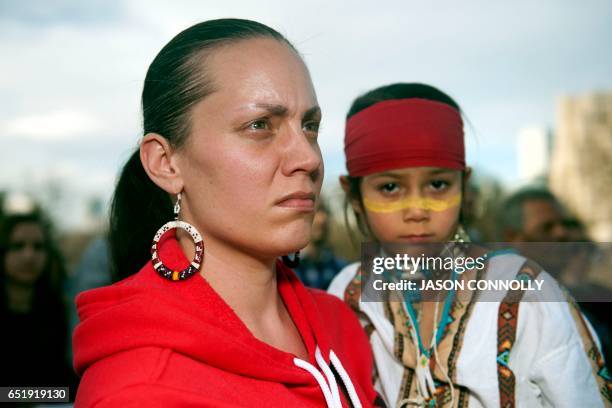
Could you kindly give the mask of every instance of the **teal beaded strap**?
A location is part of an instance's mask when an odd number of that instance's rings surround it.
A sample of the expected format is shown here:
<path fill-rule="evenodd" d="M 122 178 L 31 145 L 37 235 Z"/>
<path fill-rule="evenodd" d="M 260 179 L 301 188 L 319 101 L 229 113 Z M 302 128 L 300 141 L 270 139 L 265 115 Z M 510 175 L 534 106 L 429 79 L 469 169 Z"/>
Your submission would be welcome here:
<path fill-rule="evenodd" d="M 454 298 L 455 292 L 453 284 L 453 289 L 449 291 L 444 303 L 443 311 L 440 323 L 435 334 L 435 344 L 439 344 L 443 338 L 445 330 L 451 321 L 450 316 L 450 311 Z M 423 354 L 429 358 L 431 354 L 431 348 L 425 348 L 422 341 L 422 338 L 417 320 L 416 313 L 412 305 L 412 302 L 409 294 L 408 296 L 404 290 L 403 294 L 404 298 L 404 304 L 408 313 L 410 314 L 411 320 L 413 322 L 419 349 L 421 354 Z M 454 282 L 457 278 L 458 274 L 454 271 L 450 274 Z"/>

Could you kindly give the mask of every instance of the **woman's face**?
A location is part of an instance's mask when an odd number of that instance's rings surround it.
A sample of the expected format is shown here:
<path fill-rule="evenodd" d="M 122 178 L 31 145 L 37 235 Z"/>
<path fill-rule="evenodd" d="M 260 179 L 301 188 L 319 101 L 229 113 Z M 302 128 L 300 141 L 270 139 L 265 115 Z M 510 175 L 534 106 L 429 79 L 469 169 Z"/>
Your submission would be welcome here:
<path fill-rule="evenodd" d="M 42 273 L 46 262 L 47 256 L 45 248 L 44 234 L 42 228 L 36 222 L 25 222 L 16 225 L 11 234 L 5 258 L 5 265 L 4 265 L 7 281 L 17 284 L 26 285 L 33 285 Z"/>
<path fill-rule="evenodd" d="M 220 48 L 207 59 L 207 66 L 215 91 L 197 104 L 192 111 L 191 133 L 186 143 L 178 152 L 178 164 L 184 184 L 181 218 L 193 223 L 203 235 L 204 241 L 214 239 L 259 256 L 274 257 L 295 251 L 307 245 L 311 230 L 311 226 L 323 178 L 323 165 L 317 138 L 321 114 L 309 74 L 303 62 L 288 46 L 275 40 L 262 38 L 247 40 Z"/>
<path fill-rule="evenodd" d="M 361 211 L 365 211 L 366 221 L 372 234 L 379 242 L 392 242 L 413 244 L 446 242 L 451 238 L 457 227 L 460 212 L 462 187 L 462 172 L 441 168 L 415 167 L 387 171 L 365 176 L 361 182 L 362 206 Z"/>

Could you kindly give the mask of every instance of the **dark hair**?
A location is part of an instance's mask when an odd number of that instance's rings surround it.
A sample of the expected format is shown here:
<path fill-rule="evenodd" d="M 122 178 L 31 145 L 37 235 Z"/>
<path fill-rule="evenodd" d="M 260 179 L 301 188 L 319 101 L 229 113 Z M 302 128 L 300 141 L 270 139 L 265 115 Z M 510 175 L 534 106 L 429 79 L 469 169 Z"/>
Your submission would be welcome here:
<path fill-rule="evenodd" d="M 457 102 L 445 93 L 432 86 L 420 83 L 396 83 L 388 85 L 382 86 L 367 92 L 356 98 L 353 102 L 346 116 L 347 120 L 359 112 L 377 103 L 389 100 L 409 99 L 416 98 L 430 100 L 447 104 L 461 113 L 461 109 Z M 348 213 L 349 201 L 357 199 L 362 205 L 361 189 L 360 191 L 362 177 L 355 177 L 347 176 L 349 184 L 349 191 L 347 195 L 344 207 L 344 216 L 346 225 L 350 228 Z M 356 212 L 355 215 L 358 228 L 362 235 L 367 236 L 368 230 L 364 221 Z"/>
<path fill-rule="evenodd" d="M 556 197 L 548 189 L 541 187 L 527 187 L 519 190 L 506 198 L 502 205 L 499 219 L 499 223 L 502 233 L 508 231 L 522 231 L 524 219 L 524 203 L 531 201 L 541 200 L 549 202 L 560 207 L 561 205 Z"/>
<path fill-rule="evenodd" d="M 12 214 L 4 216 L 0 223 L 0 309 L 7 308 L 5 258 L 10 246 L 11 235 L 17 226 L 28 223 L 37 224 L 41 228 L 43 235 L 43 248 L 46 254 L 46 261 L 41 275 L 34 284 L 34 292 L 32 309 L 41 312 L 49 312 L 49 306 L 58 307 L 63 312 L 64 305 L 62 292 L 65 275 L 64 262 L 60 252 L 54 243 L 51 224 L 38 209 L 32 212 L 20 214 Z"/>
<path fill-rule="evenodd" d="M 156 133 L 164 137 L 175 148 L 181 147 L 185 142 L 190 131 L 190 114 L 194 105 L 214 91 L 214 83 L 209 72 L 205 70 L 205 63 L 210 54 L 222 46 L 252 38 L 273 38 L 295 50 L 293 46 L 278 32 L 267 26 L 254 21 L 238 19 L 219 19 L 199 23 L 181 32 L 162 48 L 148 68 L 142 93 L 143 133 Z M 125 165 L 118 180 L 111 206 L 109 239 L 112 261 L 113 280 L 119 280 L 138 271 L 150 259 L 149 245 L 157 229 L 173 218 L 172 201 L 169 195 L 150 180 L 145 172 L 136 149 Z"/>
<path fill-rule="evenodd" d="M 433 86 L 419 83 L 396 83 L 377 88 L 359 96 L 353 102 L 347 114 L 347 119 L 361 111 L 377 103 L 388 100 L 417 98 L 430 100 L 446 104 L 461 112 L 459 105 L 448 95 Z"/>

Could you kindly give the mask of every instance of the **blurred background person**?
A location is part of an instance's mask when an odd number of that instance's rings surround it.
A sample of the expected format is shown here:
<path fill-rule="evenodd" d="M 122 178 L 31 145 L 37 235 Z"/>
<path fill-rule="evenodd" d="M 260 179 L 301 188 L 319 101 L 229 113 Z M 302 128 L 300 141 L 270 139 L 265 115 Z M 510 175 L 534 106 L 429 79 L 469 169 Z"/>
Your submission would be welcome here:
<path fill-rule="evenodd" d="M 561 247 L 545 243 L 567 242 L 569 238 L 568 232 L 565 227 L 564 220 L 567 215 L 563 207 L 554 195 L 544 187 L 526 187 L 510 195 L 504 202 L 498 218 L 502 241 L 510 243 L 523 255 L 537 262 L 549 273 L 557 279 L 561 270 L 567 263 L 569 253 L 557 250 Z"/>
<path fill-rule="evenodd" d="M 331 247 L 329 241 L 330 234 L 331 216 L 329 208 L 326 203 L 322 200 L 314 216 L 310 243 L 304 249 L 300 251 L 300 260 L 298 265 L 295 270 L 305 286 L 326 290 L 332 280 L 340 270 L 348 264 L 346 260 L 336 256 L 334 251 Z"/>
<path fill-rule="evenodd" d="M 573 297 L 579 302 L 581 309 L 593 326 L 601 341 L 604 356 L 609 367 L 612 356 L 612 325 L 606 302 L 612 301 L 612 290 L 598 283 L 592 281 L 590 276 L 593 268 L 601 262 L 601 250 L 595 242 L 591 241 L 582 222 L 574 217 L 569 217 L 563 222 L 571 242 L 566 250 L 569 255 L 569 259 L 559 274 L 559 280 L 567 289 Z"/>
<path fill-rule="evenodd" d="M 583 288 L 593 286 L 587 282 L 589 272 L 593 262 L 600 258 L 600 252 L 596 244 L 590 240 L 583 223 L 577 217 L 568 217 L 562 221 L 567 234 L 568 240 L 571 243 L 567 245 L 571 257 L 561 270 L 558 277 L 559 281 L 571 292 L 575 298 L 582 300 Z"/>
<path fill-rule="evenodd" d="M 50 226 L 40 211 L 21 214 L 7 214 L 0 222 L 0 324 L 3 334 L 0 338 L 1 355 L 0 386 L 69 386 L 72 397 L 76 390 L 77 378 L 73 371 L 66 354 L 66 346 L 68 331 L 67 313 L 62 291 L 64 282 L 65 272 L 62 258 L 52 239 Z"/>
<path fill-rule="evenodd" d="M 593 262 L 597 255 L 597 246 L 589 240 L 583 223 L 575 217 L 569 215 L 557 198 L 545 188 L 530 187 L 522 189 L 508 197 L 503 204 L 499 220 L 503 240 L 513 245 L 523 255 L 529 257 L 537 262 L 561 283 L 580 304 L 580 308 L 593 327 L 601 342 L 602 353 L 608 366 L 610 362 L 612 345 L 610 319 L 606 312 L 606 304 L 600 302 L 612 299 L 612 292 L 605 287 L 589 282 L 589 272 Z M 587 300 L 598 300 L 591 303 Z"/>
<path fill-rule="evenodd" d="M 507 242 L 561 242 L 569 240 L 568 232 L 564 225 L 565 211 L 555 196 L 545 188 L 531 187 L 522 189 L 508 197 L 504 203 L 500 219 L 502 239 Z"/>

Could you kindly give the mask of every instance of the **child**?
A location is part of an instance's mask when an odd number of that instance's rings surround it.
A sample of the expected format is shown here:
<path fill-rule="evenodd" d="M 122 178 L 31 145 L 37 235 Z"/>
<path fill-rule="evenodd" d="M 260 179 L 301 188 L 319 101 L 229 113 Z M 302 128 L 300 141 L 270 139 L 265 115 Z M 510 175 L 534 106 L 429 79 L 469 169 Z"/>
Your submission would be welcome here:
<path fill-rule="evenodd" d="M 573 302 L 546 302 L 541 292 L 520 293 L 508 291 L 500 301 L 479 301 L 479 294 L 440 292 L 444 297 L 437 302 L 427 302 L 405 296 L 401 301 L 366 302 L 361 296 L 362 282 L 368 279 L 358 263 L 346 267 L 332 282 L 329 292 L 345 300 L 361 318 L 374 352 L 377 387 L 390 406 L 484 407 L 590 407 L 609 406 L 611 402 L 611 383 L 592 330 Z M 430 86 L 419 84 L 394 84 L 373 90 L 356 99 L 347 116 L 345 149 L 348 172 L 340 181 L 362 231 L 374 242 L 413 244 L 424 246 L 468 240 L 459 222 L 464 189 L 471 171 L 465 164 L 463 125 L 459 106 L 451 97 Z M 464 272 L 458 279 L 481 279 L 525 277 L 542 280 L 549 293 L 565 296 L 554 280 L 534 264 L 519 255 L 507 253 L 488 254 L 485 269 Z M 476 256 L 486 254 L 484 249 L 471 245 L 469 250 Z M 454 251 L 463 246 L 450 244 Z"/>

